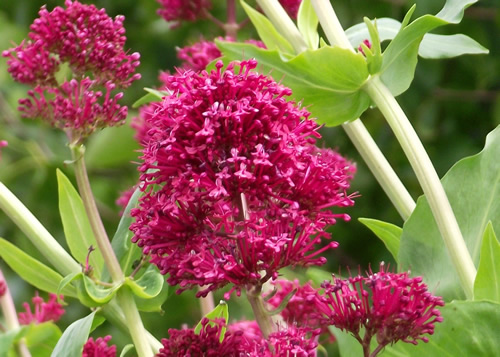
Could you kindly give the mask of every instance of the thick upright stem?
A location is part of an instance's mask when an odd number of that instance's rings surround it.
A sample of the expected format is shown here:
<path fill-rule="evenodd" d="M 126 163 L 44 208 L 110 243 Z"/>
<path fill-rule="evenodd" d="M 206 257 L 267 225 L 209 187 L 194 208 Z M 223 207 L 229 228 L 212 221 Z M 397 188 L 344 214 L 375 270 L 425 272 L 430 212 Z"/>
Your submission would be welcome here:
<path fill-rule="evenodd" d="M 382 113 L 391 127 L 415 172 L 426 197 L 453 264 L 459 276 L 463 289 L 469 299 L 473 297 L 473 286 L 476 274 L 476 270 L 472 259 L 463 238 L 454 214 L 443 187 L 428 155 L 410 122 L 394 97 L 378 76 L 374 76 L 365 83 L 364 89 L 370 96 Z"/>
<path fill-rule="evenodd" d="M 347 37 L 329 0 L 311 0 L 314 9 L 318 17 L 320 23 L 329 41 L 332 46 L 337 46 L 354 51 L 354 50 Z"/>
<path fill-rule="evenodd" d="M 8 286 L 3 275 L 2 271 L 0 269 L 0 282 L 5 282 L 6 289 L 4 295 L 0 297 L 0 307 L 4 317 L 7 329 L 10 330 L 15 330 L 20 327 L 13 299 Z M 20 357 L 31 357 L 31 354 L 25 343 L 25 339 L 21 339 L 16 345 L 16 349 Z"/>
<path fill-rule="evenodd" d="M 270 334 L 274 331 L 273 324 L 271 317 L 265 309 L 261 295 L 261 287 L 252 287 L 247 290 L 247 299 L 248 299 L 253 311 L 255 319 L 259 326 L 264 337 L 267 339 Z"/>
<path fill-rule="evenodd" d="M 282 36 L 284 36 L 292 45 L 296 53 L 299 54 L 307 49 L 307 45 L 299 31 L 284 9 L 277 0 L 257 0 L 257 2 L 271 22 L 272 22 Z"/>
<path fill-rule="evenodd" d="M 72 273 L 81 271 L 81 267 L 65 250 L 19 199 L 4 185 L 0 181 L 0 207 L 6 214 L 30 240 L 44 257 L 63 275 L 68 275 Z"/>
<path fill-rule="evenodd" d="M 130 332 L 137 354 L 141 357 L 151 357 L 153 351 L 151 347 L 141 318 L 136 305 L 132 294 L 128 287 L 122 287 L 120 291 L 118 291 L 117 296 L 118 301 L 124 313 L 127 324 L 127 327 Z"/>
<path fill-rule="evenodd" d="M 224 28 L 226 32 L 226 36 L 230 37 L 236 40 L 237 34 L 238 29 L 239 27 L 236 20 L 236 7 L 235 0 L 227 0 L 226 10 L 227 12 L 227 21 L 225 25 L 224 24 Z"/>
<path fill-rule="evenodd" d="M 369 133 L 361 121 L 357 119 L 355 121 L 343 124 L 342 126 L 367 165 L 399 213 L 402 218 L 406 221 L 413 211 L 416 205 L 413 199 Z"/>
<path fill-rule="evenodd" d="M 99 248 L 104 259 L 106 265 L 114 282 L 120 282 L 125 278 L 118 261 L 115 255 L 98 211 L 88 178 L 87 172 L 84 160 L 84 153 L 85 149 L 83 145 L 82 146 L 71 147 L 72 156 L 75 166 L 75 174 L 79 190 L 91 227 L 96 239 Z"/>

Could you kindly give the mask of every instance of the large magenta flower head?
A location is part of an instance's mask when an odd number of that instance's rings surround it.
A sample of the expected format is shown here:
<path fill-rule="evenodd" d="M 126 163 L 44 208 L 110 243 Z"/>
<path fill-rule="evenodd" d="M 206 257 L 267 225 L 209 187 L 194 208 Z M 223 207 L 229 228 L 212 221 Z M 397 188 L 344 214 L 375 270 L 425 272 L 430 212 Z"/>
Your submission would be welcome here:
<path fill-rule="evenodd" d="M 212 2 L 209 0 L 157 0 L 162 7 L 156 12 L 167 21 L 172 23 L 172 27 L 179 26 L 182 21 L 194 21 L 198 19 L 206 17 L 206 13 L 212 6 Z"/>
<path fill-rule="evenodd" d="M 117 104 L 123 93 L 112 94 L 115 89 L 128 87 L 134 80 L 140 79 L 140 74 L 134 74 L 139 62 L 140 55 L 136 53 L 130 54 L 124 50 L 125 39 L 123 24 L 124 16 L 118 16 L 114 19 L 109 18 L 104 9 L 99 10 L 93 5 L 84 5 L 77 1 L 65 0 L 66 8 L 56 7 L 50 12 L 43 6 L 39 12 L 39 16 L 30 27 L 29 39 L 14 48 L 5 51 L 1 54 L 7 58 L 8 70 L 16 81 L 31 85 L 35 88 L 28 92 L 29 97 L 20 101 L 20 109 L 25 117 L 41 117 L 54 126 L 65 130 L 72 141 L 81 141 L 96 129 L 123 123 L 127 113 L 127 108 Z"/>
<path fill-rule="evenodd" d="M 180 284 L 180 291 L 197 285 L 206 287 L 199 295 L 231 283 L 236 291 L 245 286 L 259 286 L 268 280 L 277 278 L 278 270 L 286 266 L 322 264 L 327 260 L 319 254 L 338 245 L 335 241 L 320 247 L 322 241 L 331 237 L 324 229 L 338 218 L 349 219 L 346 214 L 332 212 L 326 208 L 351 206 L 354 201 L 345 193 L 356 168 L 334 151 L 314 147 L 318 128 L 305 109 L 286 99 L 292 92 L 269 77 L 253 72 L 258 62 L 250 61 L 232 62 L 225 70 L 221 61 L 211 73 L 186 71 L 169 77 L 168 87 L 172 92 L 150 118 L 149 140 L 143 152 L 143 163 L 140 167 L 143 195 L 138 209 L 132 211 L 137 221 L 131 226 L 134 240 L 168 278 L 170 285 Z"/>
<path fill-rule="evenodd" d="M 116 357 L 116 345 L 107 346 L 112 337 L 109 335 L 104 337 L 104 338 L 100 337 L 95 340 L 91 337 L 88 339 L 83 348 L 82 357 Z"/>
<path fill-rule="evenodd" d="M 429 292 L 421 277 L 410 278 L 407 273 L 391 273 L 386 271 L 383 262 L 378 273 L 374 273 L 370 270 L 368 276 L 364 277 L 359 275 L 345 280 L 334 278 L 332 282 L 326 281 L 321 285 L 325 292 L 316 300 L 316 307 L 323 316 L 325 322 L 343 330 L 350 332 L 362 343 L 368 343 L 374 335 L 380 348 L 400 340 L 417 345 L 418 339 L 428 343 L 427 334 L 432 335 L 434 331 L 434 324 L 443 320 L 437 307 L 445 305 L 442 298 L 434 296 Z M 362 339 L 359 334 L 363 326 L 365 330 L 365 335 Z"/>
<path fill-rule="evenodd" d="M 58 298 L 56 294 L 49 294 L 49 299 L 46 303 L 36 292 L 36 295 L 32 298 L 32 302 L 34 307 L 34 311 L 31 310 L 31 306 L 27 303 L 23 303 L 23 307 L 25 308 L 25 312 L 18 313 L 19 322 L 23 325 L 28 325 L 32 323 L 38 324 L 49 321 L 58 321 L 65 311 L 61 304 L 58 302 Z"/>

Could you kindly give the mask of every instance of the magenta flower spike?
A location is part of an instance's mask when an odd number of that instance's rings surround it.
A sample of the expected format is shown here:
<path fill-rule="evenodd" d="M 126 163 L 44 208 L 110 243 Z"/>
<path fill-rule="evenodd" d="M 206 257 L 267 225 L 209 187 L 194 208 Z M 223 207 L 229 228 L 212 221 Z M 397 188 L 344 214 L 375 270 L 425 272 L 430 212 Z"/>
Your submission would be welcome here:
<path fill-rule="evenodd" d="M 34 307 L 34 311 L 31 310 L 31 306 L 27 303 L 23 303 L 23 307 L 25 308 L 25 312 L 18 313 L 19 323 L 23 325 L 28 325 L 32 323 L 39 324 L 44 322 L 51 321 L 55 322 L 58 321 L 65 311 L 61 304 L 58 301 L 57 294 L 49 294 L 49 299 L 46 303 L 36 292 L 36 295 L 32 298 L 32 302 Z M 62 296 L 59 297 L 62 299 Z"/>
<path fill-rule="evenodd" d="M 206 17 L 206 11 L 210 10 L 212 6 L 212 2 L 209 0 L 157 0 L 161 7 L 156 13 L 169 22 L 173 22 L 172 27 L 178 27 L 182 21 L 189 21 L 191 22 Z"/>
<path fill-rule="evenodd" d="M 252 71 L 258 65 L 255 60 L 231 63 L 225 70 L 220 61 L 212 73 L 184 71 L 169 77 L 167 87 L 172 91 L 146 120 L 149 126 L 147 146 L 143 150 L 141 183 L 144 194 L 137 209 L 131 213 L 137 219 L 132 225 L 133 239 L 167 277 L 168 284 L 180 286 L 179 292 L 198 285 L 204 287 L 199 296 L 229 284 L 236 293 L 247 286 L 259 286 L 268 280 L 277 278 L 279 269 L 286 266 L 323 264 L 327 259 L 320 255 L 328 249 L 337 247 L 336 241 L 320 247 L 323 240 L 332 238 L 324 229 L 339 218 L 349 220 L 348 214 L 331 212 L 328 208 L 352 206 L 352 198 L 346 192 L 356 167 L 332 150 L 317 148 L 314 144 L 319 135 L 317 125 L 306 110 L 285 98 L 292 92 L 270 78 Z"/>
<path fill-rule="evenodd" d="M 369 348 L 371 338 L 375 336 L 380 348 L 401 340 L 408 343 L 417 344 L 418 340 L 429 342 L 425 334 L 432 335 L 434 331 L 434 324 L 443 320 L 437 307 L 445 305 L 442 298 L 434 296 L 427 291 L 427 286 L 423 283 L 421 277 L 410 278 L 407 273 L 391 273 L 386 271 L 383 263 L 381 263 L 379 272 L 374 273 L 370 270 L 367 277 L 358 276 L 345 279 L 334 278 L 333 282 L 326 281 L 321 285 L 325 292 L 316 299 L 316 307 L 322 316 L 324 322 L 351 333 L 362 343 L 365 349 Z M 364 337 L 360 336 L 361 326 L 365 329 Z"/>
<path fill-rule="evenodd" d="M 82 357 L 116 357 L 116 346 L 114 345 L 108 346 L 108 342 L 113 338 L 109 335 L 104 337 L 104 338 L 100 337 L 95 340 L 91 337 L 88 340 L 84 345 L 83 350 Z"/>

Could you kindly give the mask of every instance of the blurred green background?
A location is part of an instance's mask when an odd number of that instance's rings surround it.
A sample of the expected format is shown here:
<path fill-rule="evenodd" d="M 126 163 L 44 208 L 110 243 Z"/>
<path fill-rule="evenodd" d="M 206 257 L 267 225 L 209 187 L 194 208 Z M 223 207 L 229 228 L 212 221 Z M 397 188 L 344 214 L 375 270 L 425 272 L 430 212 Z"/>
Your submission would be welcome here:
<path fill-rule="evenodd" d="M 481 151 L 487 133 L 500 123 L 500 3 L 496 0 L 484 0 L 467 10 L 461 24 L 439 29 L 438 34 L 466 33 L 491 51 L 489 56 L 465 56 L 447 60 L 420 60 L 412 87 L 398 99 L 417 131 L 441 177 L 458 159 Z M 0 140 L 8 140 L 9 146 L 3 149 L 0 164 L 0 180 L 19 197 L 64 246 L 64 237 L 58 211 L 56 174 L 55 169 L 60 168 L 73 180 L 72 168 L 63 163 L 71 157 L 63 134 L 38 121 L 21 119 L 17 111 L 17 100 L 26 96 L 27 87 L 12 81 L 6 69 L 6 58 L 0 59 Z M 125 94 L 124 103 L 131 104 L 144 94 L 142 87 L 158 86 L 157 76 L 160 70 L 171 70 L 178 64 L 175 48 L 198 41 L 202 37 L 210 39 L 224 34 L 208 20 L 185 24 L 175 29 L 170 29 L 168 24 L 156 14 L 158 6 L 155 0 L 97 0 L 92 2 L 99 8 L 105 7 L 109 16 L 126 15 L 127 48 L 141 53 L 140 79 Z M 357 162 L 358 172 L 351 188 L 360 194 L 355 206 L 347 210 L 353 219 L 349 222 L 339 222 L 332 230 L 334 239 L 340 242 L 340 248 L 328 253 L 329 262 L 325 270 L 346 272 L 348 266 L 353 271 L 364 270 L 371 264 L 376 267 L 380 261 L 392 262 L 390 255 L 374 235 L 356 220 L 360 217 L 370 217 L 402 225 L 402 221 L 364 164 L 341 128 L 323 128 L 324 145 L 336 148 L 345 156 Z M 93 137 L 88 144 L 87 160 L 93 188 L 109 234 L 113 233 L 118 222 L 120 208 L 114 204 L 120 193 L 133 185 L 138 177 L 136 169 L 139 146 L 133 141 L 133 130 L 128 126 L 104 130 Z M 5 50 L 24 39 L 40 7 L 46 3 L 49 10 L 58 5 L 63 5 L 63 1 L 23 0 L 5 0 L 0 2 L 0 50 Z M 369 110 L 361 118 L 415 199 L 422 193 L 411 169 L 392 133 L 376 110 Z M 398 0 L 337 0 L 334 6 L 345 29 L 362 21 L 363 17 L 391 17 L 401 20 L 414 1 Z M 164 305 L 165 315 L 144 314 L 148 329 L 159 338 L 165 337 L 168 328 L 195 324 L 199 318 L 199 308 L 192 291 L 178 296 L 174 294 Z M 42 257 L 12 223 L 0 212 L 0 236 L 14 242 L 24 250 L 43 261 Z M 13 274 L 1 261 L 0 266 L 7 275 L 17 306 L 30 299 L 34 291 Z M 445 0 L 421 0 L 417 2 L 416 15 L 438 12 Z M 243 299 L 232 299 L 229 316 L 251 318 L 248 307 Z M 69 300 L 70 307 L 61 324 L 62 329 L 78 316 L 83 316 L 88 310 Z M 113 333 L 113 341 L 121 346 L 127 342 L 122 335 L 105 325 L 95 335 Z M 224 1 L 214 1 L 214 15 L 224 21 Z M 240 38 L 257 37 L 250 24 L 238 34 Z M 131 109 L 129 118 L 137 114 Z M 303 277 L 303 270 L 287 274 L 299 273 Z M 240 9 L 239 20 L 244 19 Z M 223 297 L 219 292 L 215 300 Z"/>

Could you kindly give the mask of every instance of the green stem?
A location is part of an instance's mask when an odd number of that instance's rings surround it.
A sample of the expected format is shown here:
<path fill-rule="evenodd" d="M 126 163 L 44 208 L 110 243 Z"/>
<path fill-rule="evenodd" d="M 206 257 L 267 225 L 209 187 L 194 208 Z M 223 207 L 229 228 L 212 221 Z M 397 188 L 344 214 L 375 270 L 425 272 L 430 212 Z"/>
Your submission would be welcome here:
<path fill-rule="evenodd" d="M 235 41 L 237 38 L 237 32 L 239 28 L 239 27 L 236 20 L 236 7 L 235 0 L 227 0 L 227 7 L 226 5 L 227 11 L 227 21 L 224 27 L 226 34 L 226 36 L 233 38 Z"/>
<path fill-rule="evenodd" d="M 252 287 L 247 290 L 247 298 L 251 306 L 256 320 L 261 330 L 263 336 L 267 339 L 270 334 L 274 331 L 273 324 L 271 317 L 265 309 L 261 295 L 261 287 Z"/>
<path fill-rule="evenodd" d="M 3 296 L 0 296 L 0 307 L 4 316 L 5 322 L 8 330 L 16 330 L 20 327 L 15 307 L 12 296 L 10 292 L 9 287 L 7 283 L 0 268 L 0 282 L 5 282 L 6 290 Z M 16 343 L 16 349 L 19 356 L 24 357 L 31 357 L 31 354 L 25 343 L 24 337 Z"/>
<path fill-rule="evenodd" d="M 476 271 L 474 264 L 464 241 L 454 214 L 443 187 L 428 155 L 410 122 L 394 97 L 377 75 L 367 81 L 363 88 L 370 96 L 387 120 L 414 170 L 426 197 L 453 264 L 457 272 L 466 295 L 470 299 L 473 295 L 473 287 Z"/>
<path fill-rule="evenodd" d="M 106 232 L 96 205 L 89 181 L 84 159 L 84 153 L 85 149 L 83 145 L 71 147 L 72 156 L 75 166 L 75 174 L 79 190 L 91 227 L 96 239 L 97 244 L 100 250 L 111 277 L 114 282 L 122 282 L 124 278 L 124 275 L 114 252 Z"/>
<path fill-rule="evenodd" d="M 44 257 L 63 275 L 68 275 L 72 273 L 81 271 L 81 267 L 64 249 L 57 241 L 18 198 L 4 185 L 0 181 L 0 207 L 6 214 L 30 240 Z"/>
<path fill-rule="evenodd" d="M 307 50 L 307 45 L 299 31 L 291 19 L 281 5 L 277 0 L 257 0 L 257 2 L 269 19 L 277 29 L 279 33 L 287 39 L 293 45 L 296 55 L 306 50 Z"/>
<path fill-rule="evenodd" d="M 332 46 L 337 46 L 354 51 L 354 50 L 347 37 L 329 0 L 310 0 L 317 15 L 322 28 L 329 41 Z"/>
<path fill-rule="evenodd" d="M 375 177 L 404 221 L 408 219 L 416 206 L 415 202 L 377 145 L 361 121 L 357 118 L 356 120 L 342 125 L 348 136 Z"/>
<path fill-rule="evenodd" d="M 71 146 L 72 157 L 75 165 L 75 174 L 80 194 L 94 234 L 98 245 L 110 274 L 113 282 L 120 283 L 124 280 L 124 275 L 119 263 L 115 255 L 99 214 L 91 188 L 84 160 L 84 145 Z M 127 327 L 130 333 L 139 357 L 150 357 L 152 352 L 145 329 L 131 291 L 126 287 L 122 287 L 117 294 L 117 298 L 120 304 L 125 317 Z"/>
<path fill-rule="evenodd" d="M 117 299 L 124 313 L 127 326 L 133 341 L 138 356 L 143 357 L 150 357 L 153 352 L 152 348 L 150 345 L 149 340 L 140 315 L 134 300 L 133 294 L 128 287 L 124 286 L 117 293 Z"/>

